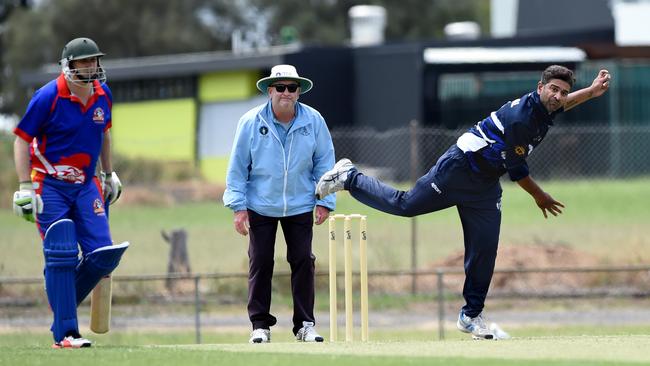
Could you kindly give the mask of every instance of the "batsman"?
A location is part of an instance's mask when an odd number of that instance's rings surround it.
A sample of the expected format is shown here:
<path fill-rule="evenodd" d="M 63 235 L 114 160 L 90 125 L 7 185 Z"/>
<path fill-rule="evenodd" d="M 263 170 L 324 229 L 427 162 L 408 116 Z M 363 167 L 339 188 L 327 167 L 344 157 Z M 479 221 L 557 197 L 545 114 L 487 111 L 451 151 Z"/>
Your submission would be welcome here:
<path fill-rule="evenodd" d="M 53 348 L 75 348 L 90 347 L 92 343 L 78 332 L 77 308 L 99 282 L 116 268 L 129 243 L 113 245 L 107 217 L 107 207 L 120 197 L 122 186 L 117 174 L 112 171 L 110 130 L 112 122 L 112 97 L 100 59 L 104 55 L 93 40 L 86 38 L 76 38 L 66 44 L 59 62 L 62 70 L 60 75 L 36 91 L 30 102 L 24 115 L 15 129 L 14 158 L 20 189 L 14 193 L 13 204 L 14 212 L 28 221 L 35 222 L 43 242 L 45 288 L 53 316 L 52 330 L 54 341 Z M 98 159 L 104 172 L 101 182 L 95 175 Z"/>

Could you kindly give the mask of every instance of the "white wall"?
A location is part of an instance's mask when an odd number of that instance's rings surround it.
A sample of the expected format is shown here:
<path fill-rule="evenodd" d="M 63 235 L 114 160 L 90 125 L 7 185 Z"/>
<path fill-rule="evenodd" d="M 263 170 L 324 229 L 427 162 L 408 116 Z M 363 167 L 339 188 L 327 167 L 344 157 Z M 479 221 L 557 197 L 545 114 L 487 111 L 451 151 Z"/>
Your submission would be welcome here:
<path fill-rule="evenodd" d="M 230 155 L 233 140 L 240 117 L 250 109 L 267 101 L 268 97 L 261 95 L 247 100 L 241 101 L 210 103 L 203 104 L 200 111 L 199 124 L 198 151 L 199 159 L 206 157 L 224 157 Z"/>
<path fill-rule="evenodd" d="M 519 0 L 491 0 L 490 9 L 490 28 L 491 36 L 495 38 L 505 38 L 516 36 L 517 19 Z"/>
<path fill-rule="evenodd" d="M 650 15 L 650 1 L 644 0 L 634 2 L 630 1 L 613 0 L 611 4 L 612 8 L 612 13 L 615 23 L 615 36 L 616 44 L 620 46 L 646 46 L 650 45 L 650 27 L 649 23 Z"/>

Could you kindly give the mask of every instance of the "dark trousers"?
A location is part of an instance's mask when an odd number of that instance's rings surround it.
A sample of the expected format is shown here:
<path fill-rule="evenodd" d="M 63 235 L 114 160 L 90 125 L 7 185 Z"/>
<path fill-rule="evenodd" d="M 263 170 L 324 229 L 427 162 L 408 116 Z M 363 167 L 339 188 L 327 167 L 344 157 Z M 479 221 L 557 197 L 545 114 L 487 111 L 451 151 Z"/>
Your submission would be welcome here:
<path fill-rule="evenodd" d="M 375 209 L 395 215 L 411 217 L 456 206 L 462 223 L 465 249 L 464 266 L 466 275 L 463 292 L 466 303 L 463 310 L 467 316 L 474 317 L 482 312 L 495 265 L 501 220 L 501 188 L 498 178 L 481 177 L 472 171 L 463 152 L 453 144 L 440 158 L 434 167 L 417 181 L 414 187 L 407 191 L 400 191 L 381 182 L 375 178 L 353 171 L 345 186 L 355 199 Z"/>
<path fill-rule="evenodd" d="M 293 299 L 293 329 L 294 335 L 301 328 L 303 321 L 316 322 L 313 314 L 315 294 L 315 257 L 312 252 L 313 224 L 313 213 L 309 212 L 289 217 L 269 217 L 261 215 L 248 209 L 250 226 L 249 235 L 249 286 L 248 309 L 249 316 L 253 329 L 262 328 L 268 329 L 278 321 L 270 312 L 274 263 L 274 253 L 277 228 L 280 221 L 287 247 L 287 259 L 291 269 L 291 288 Z"/>

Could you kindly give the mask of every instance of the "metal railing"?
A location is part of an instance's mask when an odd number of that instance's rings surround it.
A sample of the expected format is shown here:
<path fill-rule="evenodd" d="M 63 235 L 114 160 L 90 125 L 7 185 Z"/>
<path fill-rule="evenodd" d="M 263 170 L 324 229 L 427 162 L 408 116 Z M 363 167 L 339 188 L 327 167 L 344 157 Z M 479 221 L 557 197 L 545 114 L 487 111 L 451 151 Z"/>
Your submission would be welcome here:
<path fill-rule="evenodd" d="M 570 289 L 566 291 L 551 290 L 519 291 L 495 289 L 491 289 L 489 299 L 509 298 L 540 299 L 566 299 L 592 297 L 643 298 L 650 298 L 650 284 L 646 283 L 645 286 L 632 286 L 624 283 L 606 283 L 600 286 L 584 287 L 580 290 Z M 368 272 L 369 278 L 390 277 L 408 277 L 416 289 L 420 278 L 427 276 L 432 276 L 436 278 L 434 291 L 438 309 L 438 332 L 440 341 L 445 338 L 445 331 L 444 326 L 446 302 L 450 299 L 462 298 L 458 290 L 451 290 L 448 281 L 448 277 L 455 277 L 464 278 L 464 270 L 457 268 L 438 268 L 430 270 L 376 270 Z M 114 283 L 129 282 L 140 282 L 176 280 L 191 280 L 193 284 L 193 297 L 195 341 L 198 345 L 202 342 L 201 327 L 201 313 L 206 294 L 202 294 L 200 284 L 202 280 L 247 279 L 249 274 L 245 272 L 236 273 L 165 274 L 157 275 L 125 275 L 113 277 Z M 571 268 L 518 268 L 498 269 L 494 271 L 494 276 L 503 275 L 560 274 L 565 273 L 620 275 L 626 273 L 637 273 L 650 275 L 650 265 L 633 265 L 631 266 L 610 266 Z M 43 283 L 43 278 L 6 278 L 0 277 L 0 289 L 6 285 L 33 285 Z M 276 271 L 275 277 L 290 277 L 290 271 Z M 329 276 L 326 271 L 316 273 L 318 277 Z M 337 278 L 343 278 L 344 272 L 338 271 Z M 358 277 L 359 273 L 355 271 L 354 276 Z M 602 282 L 609 282 L 606 277 Z M 410 293 L 406 290 L 404 294 Z"/>

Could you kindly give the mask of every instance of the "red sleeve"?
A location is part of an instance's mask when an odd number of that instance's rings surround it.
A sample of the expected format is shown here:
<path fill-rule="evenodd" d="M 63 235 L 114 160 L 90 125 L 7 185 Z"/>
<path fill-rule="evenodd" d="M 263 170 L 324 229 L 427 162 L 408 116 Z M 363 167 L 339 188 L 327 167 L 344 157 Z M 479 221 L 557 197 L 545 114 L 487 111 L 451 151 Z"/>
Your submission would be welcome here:
<path fill-rule="evenodd" d="M 14 127 L 13 133 L 22 139 L 29 143 L 31 143 L 33 139 L 33 136 L 29 135 L 29 134 L 18 127 L 16 127 L 15 129 Z"/>

